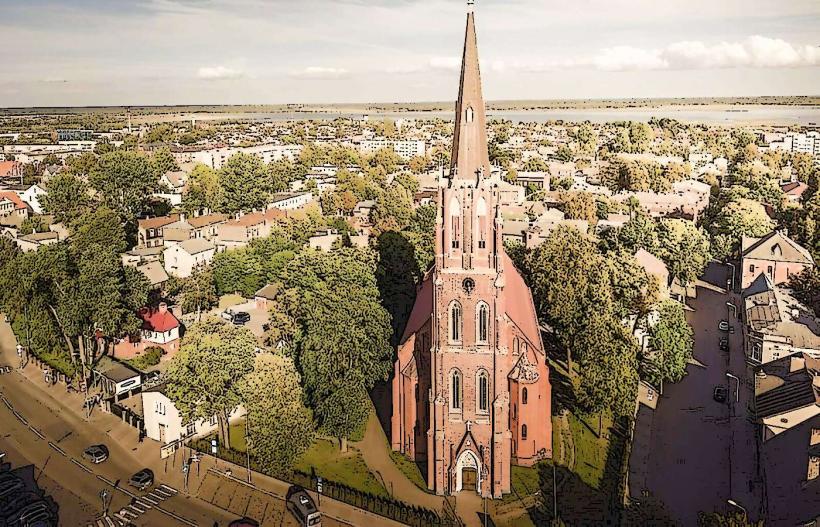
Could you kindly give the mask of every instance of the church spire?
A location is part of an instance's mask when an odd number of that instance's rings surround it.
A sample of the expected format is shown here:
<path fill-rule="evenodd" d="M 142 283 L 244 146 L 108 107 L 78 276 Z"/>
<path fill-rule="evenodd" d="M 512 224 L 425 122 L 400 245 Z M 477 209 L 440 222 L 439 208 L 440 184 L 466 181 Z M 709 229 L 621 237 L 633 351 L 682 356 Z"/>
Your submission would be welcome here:
<path fill-rule="evenodd" d="M 484 176 L 488 177 L 490 173 L 486 128 L 485 108 L 482 93 L 478 52 L 472 0 L 468 4 L 467 23 L 458 98 L 456 106 L 456 116 L 451 165 L 451 177 L 455 179 L 477 180 L 479 170 L 483 170 Z"/>

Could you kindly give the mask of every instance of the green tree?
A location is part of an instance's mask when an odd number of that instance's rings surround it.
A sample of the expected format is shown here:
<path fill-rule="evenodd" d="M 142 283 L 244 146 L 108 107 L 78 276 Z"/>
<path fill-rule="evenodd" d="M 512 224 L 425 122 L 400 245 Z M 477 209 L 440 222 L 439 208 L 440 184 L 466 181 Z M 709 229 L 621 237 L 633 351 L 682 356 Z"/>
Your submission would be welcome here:
<path fill-rule="evenodd" d="M 101 201 L 128 221 L 132 221 L 141 213 L 147 209 L 151 194 L 157 190 L 158 182 L 148 160 L 145 156 L 133 152 L 117 151 L 102 156 L 97 160 L 97 164 L 93 167 L 89 175 L 89 183 L 96 192 Z"/>
<path fill-rule="evenodd" d="M 183 198 L 182 208 L 189 213 L 206 209 L 213 211 L 218 211 L 222 210 L 223 192 L 219 182 L 219 177 L 215 171 L 206 165 L 197 163 L 189 176 L 187 190 Z"/>
<path fill-rule="evenodd" d="M 256 338 L 247 328 L 226 324 L 217 319 L 207 319 L 191 326 L 184 337 L 179 351 L 170 362 L 166 375 L 168 396 L 179 411 L 184 423 L 217 417 L 221 444 L 226 448 L 231 448 L 228 417 L 242 402 L 242 380 L 254 369 Z"/>
<path fill-rule="evenodd" d="M 644 359 L 643 375 L 656 387 L 663 382 L 678 382 L 685 376 L 687 363 L 692 356 L 694 332 L 686 320 L 683 306 L 679 303 L 672 300 L 666 300 L 659 305 L 658 312 L 658 320 L 654 325 L 650 325 L 648 332 L 650 336 L 650 350 Z"/>
<path fill-rule="evenodd" d="M 594 196 L 590 193 L 586 192 L 573 192 L 571 193 L 562 193 L 560 198 L 566 218 L 570 219 L 585 220 L 591 224 L 597 223 L 597 207 Z"/>
<path fill-rule="evenodd" d="M 718 234 L 724 234 L 730 237 L 735 245 L 739 244 L 740 238 L 744 236 L 753 237 L 760 237 L 772 231 L 775 225 L 761 204 L 750 199 L 738 198 L 725 205 L 717 218 L 716 225 Z"/>
<path fill-rule="evenodd" d="M 92 201 L 87 184 L 73 173 L 67 172 L 61 172 L 54 176 L 46 185 L 47 194 L 42 196 L 40 200 L 45 211 L 53 215 L 56 222 L 68 224 L 91 207 Z"/>
<path fill-rule="evenodd" d="M 212 271 L 207 269 L 195 269 L 191 276 L 183 280 L 180 291 L 182 298 L 181 306 L 184 312 L 195 312 L 197 322 L 201 321 L 201 314 L 203 310 L 207 311 L 218 304 L 219 298 L 217 294 Z"/>
<path fill-rule="evenodd" d="M 153 154 L 150 159 L 150 164 L 156 178 L 158 178 L 167 173 L 173 171 L 178 171 L 179 168 L 173 155 L 168 148 L 162 148 Z"/>
<path fill-rule="evenodd" d="M 252 297 L 256 291 L 263 286 L 262 265 L 252 249 L 246 247 L 222 252 L 215 255 L 211 264 L 212 273 L 217 292 L 220 295 L 238 292 L 247 298 Z"/>
<path fill-rule="evenodd" d="M 660 223 L 658 234 L 659 246 L 658 255 L 666 264 L 671 275 L 684 285 L 694 282 L 703 272 L 711 257 L 709 238 L 703 229 L 696 226 L 691 221 L 680 219 L 663 219 Z"/>
<path fill-rule="evenodd" d="M 246 376 L 242 386 L 242 397 L 247 414 L 248 449 L 265 470 L 274 474 L 285 474 L 291 469 L 294 463 L 310 446 L 314 437 L 313 420 L 309 411 L 302 402 L 302 389 L 299 375 L 292 360 L 286 357 L 265 353 L 256 356 L 254 370 Z"/>
<path fill-rule="evenodd" d="M 218 172 L 218 178 L 222 194 L 222 211 L 230 213 L 241 211 L 249 211 L 253 209 L 263 209 L 269 200 L 269 171 L 262 161 L 254 155 L 242 153 L 237 153 L 230 157 L 223 167 Z"/>

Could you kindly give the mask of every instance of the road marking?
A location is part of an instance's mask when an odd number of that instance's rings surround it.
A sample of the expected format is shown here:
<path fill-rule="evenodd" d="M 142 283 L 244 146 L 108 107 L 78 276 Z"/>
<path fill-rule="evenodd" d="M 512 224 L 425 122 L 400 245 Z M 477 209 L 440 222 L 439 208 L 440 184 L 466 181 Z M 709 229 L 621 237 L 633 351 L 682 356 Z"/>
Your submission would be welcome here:
<path fill-rule="evenodd" d="M 164 495 L 156 491 L 156 489 L 149 494 L 145 497 L 150 497 L 156 500 L 161 501 L 162 501 L 168 498 L 169 496 Z"/>
<path fill-rule="evenodd" d="M 173 496 L 173 494 L 164 490 L 160 488 L 155 488 L 152 492 L 152 494 L 156 494 L 162 499 L 167 499 Z"/>
<path fill-rule="evenodd" d="M 83 470 L 88 473 L 92 473 L 91 469 L 90 469 L 76 459 L 72 458 L 71 461 L 73 463 L 79 467 Z"/>
<path fill-rule="evenodd" d="M 177 490 L 164 484 L 160 484 L 159 488 L 163 490 L 172 494 L 173 495 L 178 494 Z"/>
<path fill-rule="evenodd" d="M 119 512 L 114 514 L 115 517 L 119 520 L 125 523 L 126 525 L 130 523 L 130 521 L 127 515 L 128 514 L 132 515 L 135 519 L 137 517 L 125 509 L 124 509 Z"/>
<path fill-rule="evenodd" d="M 141 514 L 145 513 L 146 511 L 140 507 L 140 504 L 136 503 L 134 503 L 129 505 L 129 508 L 134 510 Z"/>
<path fill-rule="evenodd" d="M 39 431 L 35 428 L 33 426 L 29 425 L 29 429 L 39 437 L 40 439 L 44 440 L 46 439 L 44 435 Z"/>
<path fill-rule="evenodd" d="M 128 508 L 123 508 L 118 514 L 122 517 L 130 518 L 137 518 L 139 515 L 133 512 Z"/>
<path fill-rule="evenodd" d="M 25 425 L 28 426 L 28 421 L 18 412 L 14 410 L 13 411 L 14 415 Z"/>
<path fill-rule="evenodd" d="M 101 475 L 97 475 L 96 477 L 100 480 L 111 486 L 114 486 L 114 482 L 113 482 Z"/>
<path fill-rule="evenodd" d="M 158 505 L 159 502 L 154 499 L 150 498 L 149 495 L 147 495 L 140 498 L 141 500 L 145 500 L 146 501 L 152 505 Z"/>
<path fill-rule="evenodd" d="M 55 450 L 65 457 L 67 457 L 67 453 L 54 443 L 49 441 L 48 445 Z"/>

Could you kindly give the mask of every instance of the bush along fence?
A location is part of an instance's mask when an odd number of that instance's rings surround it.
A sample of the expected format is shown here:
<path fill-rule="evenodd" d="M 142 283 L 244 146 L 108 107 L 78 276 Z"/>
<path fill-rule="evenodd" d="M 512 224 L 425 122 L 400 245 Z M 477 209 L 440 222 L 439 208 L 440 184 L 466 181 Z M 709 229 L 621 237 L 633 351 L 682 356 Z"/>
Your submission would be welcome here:
<path fill-rule="evenodd" d="M 464 526 L 460 519 L 454 516 L 443 516 L 431 509 L 415 506 L 390 497 L 379 496 L 352 488 L 342 483 L 322 478 L 322 496 L 326 496 L 353 506 L 413 527 L 459 527 Z M 311 490 L 317 490 L 318 476 L 295 470 L 287 474 L 271 474 L 261 468 L 252 456 L 250 460 L 252 470 L 268 475 Z M 223 448 L 220 444 L 217 448 L 217 457 L 239 466 L 246 466 L 248 461 L 245 453 Z M 198 438 L 189 442 L 188 446 L 203 455 L 210 455 L 211 444 L 207 438 Z"/>

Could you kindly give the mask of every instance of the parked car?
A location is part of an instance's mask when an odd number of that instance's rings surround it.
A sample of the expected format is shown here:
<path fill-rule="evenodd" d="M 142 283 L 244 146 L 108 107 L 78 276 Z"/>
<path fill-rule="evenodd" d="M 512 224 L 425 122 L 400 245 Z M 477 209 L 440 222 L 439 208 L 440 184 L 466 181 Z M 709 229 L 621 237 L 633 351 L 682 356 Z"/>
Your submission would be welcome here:
<path fill-rule="evenodd" d="M 717 402 L 722 403 L 726 402 L 727 398 L 728 391 L 725 386 L 715 386 L 713 394 L 713 399 Z"/>
<path fill-rule="evenodd" d="M 56 526 L 56 519 L 51 507 L 45 500 L 40 500 L 29 504 L 14 513 L 6 520 L 8 525 L 18 525 L 22 527 L 49 527 Z"/>
<path fill-rule="evenodd" d="M 728 339 L 727 337 L 721 337 L 719 344 L 719 349 L 722 351 L 727 351 L 729 350 L 729 346 Z"/>
<path fill-rule="evenodd" d="M 233 317 L 231 322 L 235 325 L 244 325 L 249 322 L 251 318 L 249 313 L 245 312 L 236 312 Z"/>
<path fill-rule="evenodd" d="M 228 527 L 259 527 L 259 523 L 253 519 L 246 517 L 241 518 L 230 523 Z"/>
<path fill-rule="evenodd" d="M 106 446 L 102 444 L 97 445 L 93 445 L 87 448 L 83 453 L 83 458 L 95 464 L 101 463 L 107 460 L 109 456 L 109 452 Z"/>
<path fill-rule="evenodd" d="M 232 309 L 228 309 L 224 310 L 220 315 L 221 318 L 230 322 L 233 320 L 234 313 Z"/>
<path fill-rule="evenodd" d="M 729 331 L 730 326 L 727 320 L 721 320 L 719 323 L 719 330 L 725 332 Z"/>
<path fill-rule="evenodd" d="M 301 527 L 321 527 L 321 515 L 312 499 L 305 489 L 294 485 L 289 488 L 286 497 L 286 507 L 297 520 Z"/>
<path fill-rule="evenodd" d="M 154 484 L 154 476 L 153 472 L 149 469 L 145 468 L 136 473 L 130 478 L 129 483 L 132 486 L 140 490 L 144 490 Z"/>

